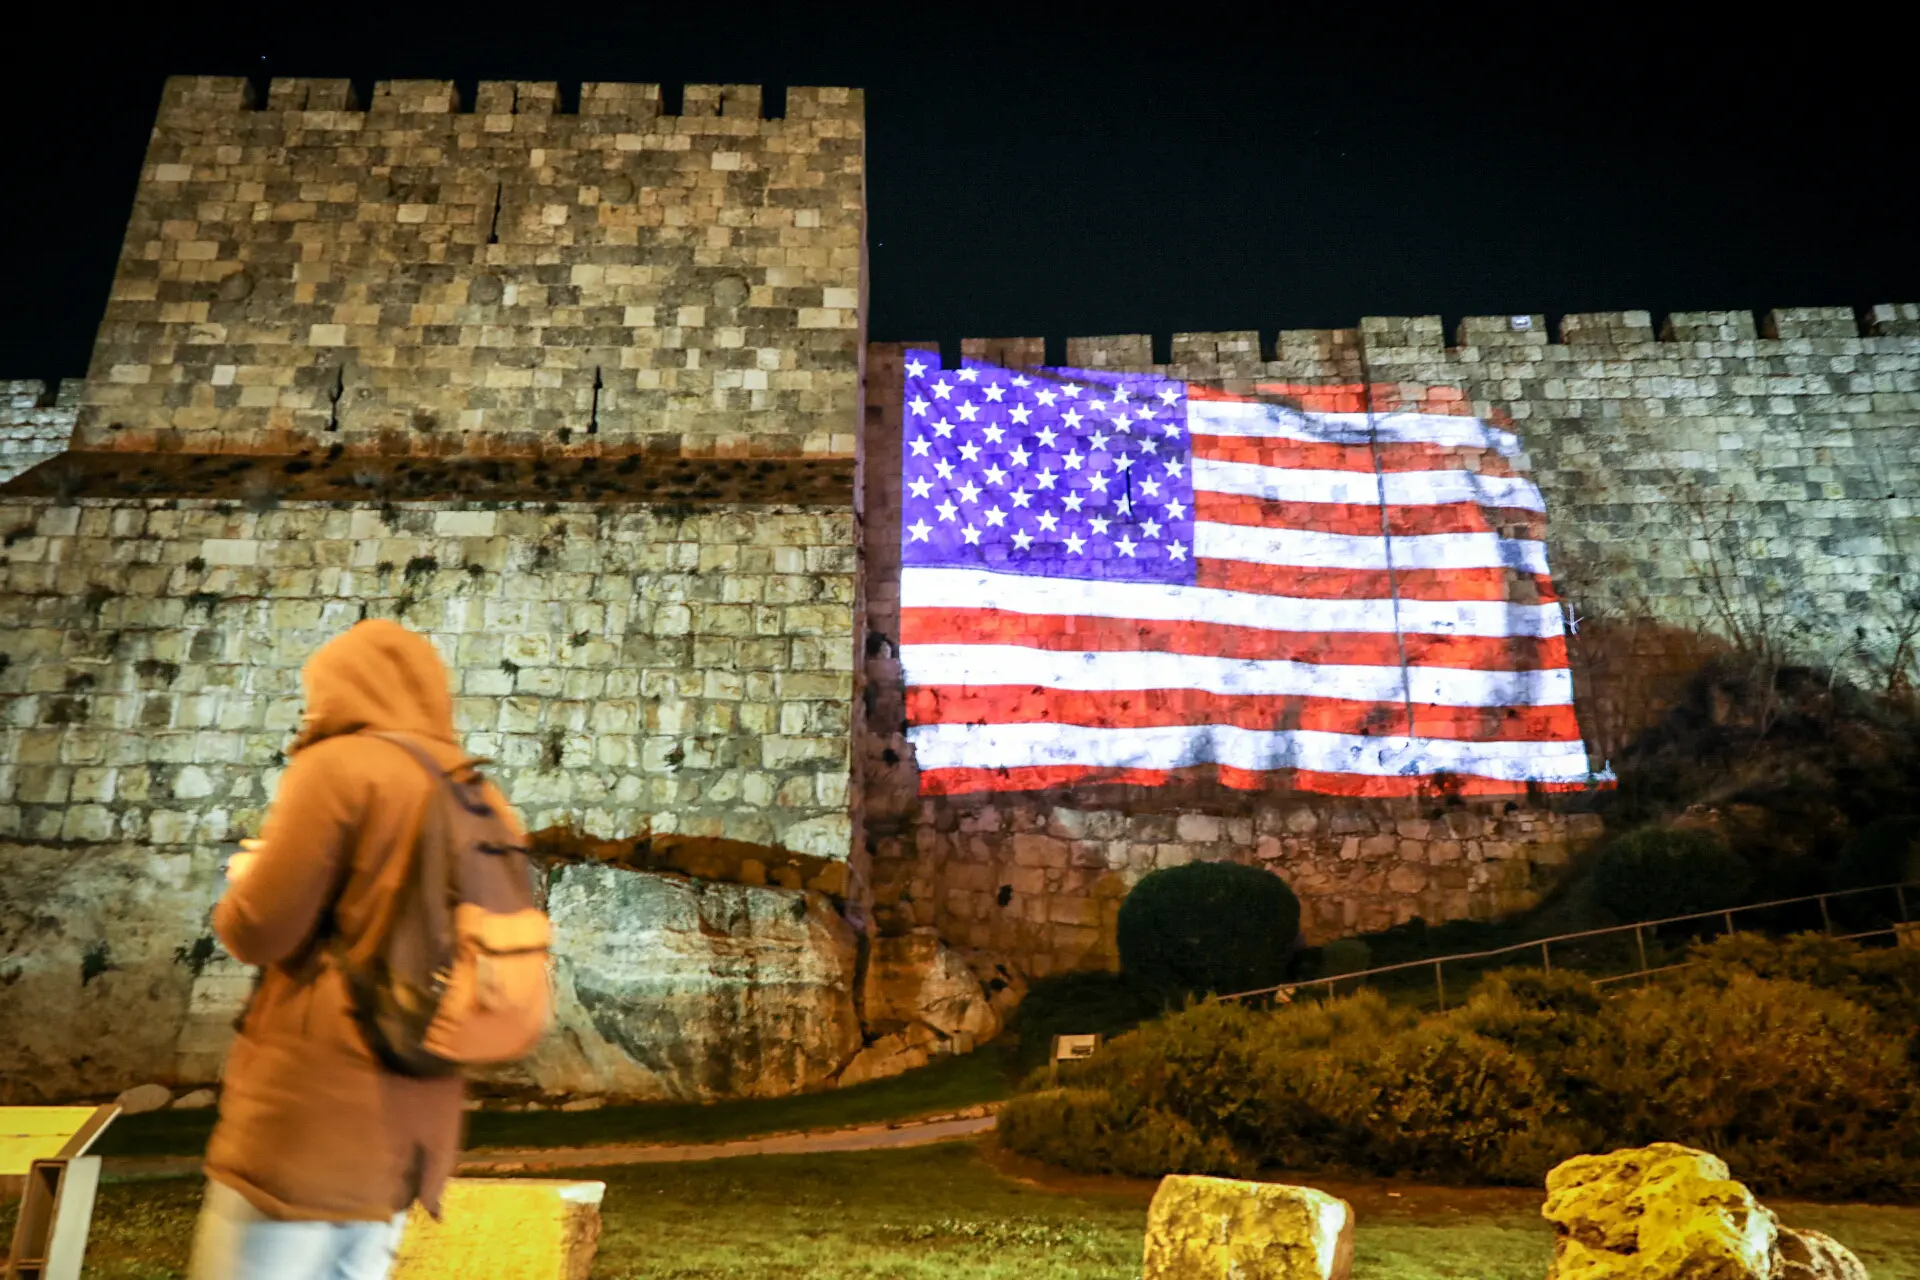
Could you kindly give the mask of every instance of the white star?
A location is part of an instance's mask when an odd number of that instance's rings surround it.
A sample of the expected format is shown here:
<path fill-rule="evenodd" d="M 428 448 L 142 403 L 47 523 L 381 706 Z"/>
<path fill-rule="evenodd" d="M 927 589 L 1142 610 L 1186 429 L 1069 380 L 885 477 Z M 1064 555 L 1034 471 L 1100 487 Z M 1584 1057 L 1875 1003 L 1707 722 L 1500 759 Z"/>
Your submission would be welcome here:
<path fill-rule="evenodd" d="M 1059 523 L 1058 517 L 1048 512 L 1043 511 L 1036 519 L 1037 524 L 1045 531 L 1050 533 Z"/>
<path fill-rule="evenodd" d="M 957 375 L 960 380 L 966 382 L 976 382 L 978 375 L 977 369 L 971 368 L 964 368 L 959 371 Z"/>
<path fill-rule="evenodd" d="M 1082 389 L 1078 384 L 1068 383 L 1062 386 L 1061 390 L 1063 394 L 1070 398 L 1078 397 Z"/>
<path fill-rule="evenodd" d="M 1109 438 L 1106 434 L 1095 431 L 1089 438 L 1090 447 L 1097 450 L 1106 448 Z"/>
<path fill-rule="evenodd" d="M 971 504 L 976 502 L 982 490 L 969 480 L 963 483 L 957 491 L 964 502 Z"/>
<path fill-rule="evenodd" d="M 1097 399 L 1090 402 L 1090 408 L 1095 411 L 1104 413 L 1107 407 L 1105 402 Z"/>
<path fill-rule="evenodd" d="M 1134 407 L 1134 411 L 1138 420 L 1142 421 L 1146 421 L 1152 418 L 1156 411 L 1150 404 L 1143 404 Z"/>
<path fill-rule="evenodd" d="M 1009 495 L 1010 499 L 1016 507 L 1023 508 L 1028 506 L 1033 496 L 1022 487 Z"/>
<path fill-rule="evenodd" d="M 1186 547 L 1181 543 L 1176 542 L 1167 545 L 1167 550 L 1169 557 L 1174 560 L 1184 560 L 1186 557 Z"/>
<path fill-rule="evenodd" d="M 955 428 L 951 422 L 943 418 L 933 424 L 936 435 L 942 438 L 950 438 Z"/>
<path fill-rule="evenodd" d="M 988 509 L 984 514 L 990 526 L 1003 526 L 1006 513 L 996 506 Z"/>
<path fill-rule="evenodd" d="M 1022 447 L 1016 446 L 1007 456 L 1014 466 L 1025 466 L 1031 457 L 1030 453 Z"/>
<path fill-rule="evenodd" d="M 1001 443 L 1005 434 L 1005 429 L 997 425 L 989 425 L 982 429 L 982 436 L 990 442 L 997 445 Z"/>
<path fill-rule="evenodd" d="M 1037 434 L 1036 438 L 1042 448 L 1051 448 L 1058 438 L 1058 433 L 1053 431 L 1050 427 L 1043 427 Z"/>
<path fill-rule="evenodd" d="M 1186 509 L 1184 504 L 1176 500 L 1170 500 L 1166 505 L 1166 510 L 1172 520 L 1179 520 L 1184 518 Z"/>
<path fill-rule="evenodd" d="M 927 541 L 932 528 L 921 519 L 907 529 L 912 536 L 912 541 Z"/>
<path fill-rule="evenodd" d="M 990 384 L 984 388 L 985 400 L 992 402 L 1001 402 L 1006 389 L 998 384 Z"/>
<path fill-rule="evenodd" d="M 1141 527 L 1144 536 L 1157 539 L 1160 535 L 1162 527 L 1156 520 L 1149 518 L 1142 522 Z"/>
<path fill-rule="evenodd" d="M 1144 453 L 1150 454 L 1157 453 L 1158 444 L 1159 442 L 1151 438 L 1147 438 L 1139 443 Z"/>
<path fill-rule="evenodd" d="M 969 402 L 958 404 L 957 409 L 962 419 L 969 422 L 973 421 L 978 413 L 978 406 Z"/>
<path fill-rule="evenodd" d="M 966 544 L 973 545 L 978 545 L 980 541 L 980 531 L 970 524 L 963 527 L 961 531 Z"/>
<path fill-rule="evenodd" d="M 1089 518 L 1090 531 L 1096 535 L 1106 535 L 1111 521 L 1102 517 L 1094 516 Z"/>
<path fill-rule="evenodd" d="M 1158 498 L 1160 489 L 1160 482 L 1149 477 L 1143 479 L 1139 486 L 1142 492 L 1149 498 Z"/>
<path fill-rule="evenodd" d="M 914 400 L 909 402 L 909 407 L 916 416 L 925 416 L 927 409 L 930 407 L 929 402 L 917 396 Z"/>
<path fill-rule="evenodd" d="M 932 385 L 931 389 L 937 399 L 949 399 L 953 390 L 953 386 L 942 380 Z"/>
<path fill-rule="evenodd" d="M 1023 405 L 1016 405 L 1008 410 L 1008 417 L 1017 425 L 1025 425 L 1031 415 L 1031 409 Z"/>
<path fill-rule="evenodd" d="M 982 447 L 972 442 L 963 442 L 959 447 L 959 452 L 964 461 L 971 463 L 977 460 Z"/>
<path fill-rule="evenodd" d="M 1084 419 L 1076 410 L 1070 408 L 1062 417 L 1062 421 L 1071 429 L 1076 429 Z"/>
<path fill-rule="evenodd" d="M 931 445 L 921 436 L 910 442 L 910 446 L 913 456 L 920 457 L 928 456 Z"/>
<path fill-rule="evenodd" d="M 1178 459 L 1166 461 L 1163 465 L 1168 475 L 1177 476 L 1182 474 L 1183 465 Z"/>
<path fill-rule="evenodd" d="M 1132 510 L 1131 498 L 1124 494 L 1122 494 L 1115 504 L 1118 511 L 1124 515 L 1130 515 Z"/>
<path fill-rule="evenodd" d="M 1035 475 L 1034 480 L 1038 488 L 1049 490 L 1053 489 L 1057 476 L 1049 469 L 1044 469 Z"/>
<path fill-rule="evenodd" d="M 1088 483 L 1091 488 L 1104 493 L 1108 485 L 1109 479 L 1105 474 L 1095 473 L 1088 478 Z"/>
<path fill-rule="evenodd" d="M 1172 438 L 1180 437 L 1181 431 L 1180 427 L 1173 423 L 1169 423 L 1164 425 L 1164 432 L 1167 437 Z"/>
<path fill-rule="evenodd" d="M 1030 379 L 1022 375 L 1017 375 L 1010 379 L 1012 386 L 1023 388 L 1030 385 Z"/>
<path fill-rule="evenodd" d="M 905 367 L 909 375 L 916 378 L 923 375 L 927 367 L 924 361 L 913 359 L 907 362 Z"/>
<path fill-rule="evenodd" d="M 1050 389 L 1044 388 L 1035 393 L 1037 402 L 1042 406 L 1051 407 L 1058 398 L 1057 393 Z"/>
<path fill-rule="evenodd" d="M 997 486 L 1003 486 L 1007 478 L 1007 473 L 996 465 L 990 465 L 982 474 L 989 484 Z"/>
<path fill-rule="evenodd" d="M 1122 454 L 1112 460 L 1112 464 L 1116 471 L 1124 472 L 1132 466 L 1134 460 L 1126 454 Z"/>
<path fill-rule="evenodd" d="M 954 473 L 954 468 L 950 460 L 943 458 L 935 461 L 936 472 L 941 479 L 950 480 Z"/>
<path fill-rule="evenodd" d="M 957 515 L 957 508 L 949 498 L 938 505 L 936 509 L 942 521 L 954 521 Z"/>
<path fill-rule="evenodd" d="M 1068 551 L 1073 554 L 1081 554 L 1086 540 L 1075 535 L 1069 533 L 1065 540 Z"/>
<path fill-rule="evenodd" d="M 1122 555 L 1128 557 L 1134 557 L 1138 545 L 1124 535 L 1114 542 Z"/>
<path fill-rule="evenodd" d="M 1117 432 L 1131 435 L 1128 417 L 1123 414 L 1114 419 L 1112 424 Z"/>
<path fill-rule="evenodd" d="M 1177 403 L 1179 397 L 1177 392 L 1170 388 L 1161 390 L 1159 397 L 1166 405 L 1171 406 Z"/>
<path fill-rule="evenodd" d="M 1071 450 L 1062 457 L 1063 464 L 1069 469 L 1079 470 L 1086 458 L 1075 450 Z"/>
<path fill-rule="evenodd" d="M 1062 497 L 1063 504 L 1068 511 L 1077 513 L 1084 502 L 1084 495 L 1077 493 L 1068 493 Z"/>
<path fill-rule="evenodd" d="M 916 478 L 908 482 L 913 498 L 924 499 L 930 496 L 931 482 L 921 478 Z"/>
<path fill-rule="evenodd" d="M 1031 535 L 1022 530 L 1017 530 L 1011 536 L 1011 540 L 1018 550 L 1026 551 L 1035 539 Z"/>
<path fill-rule="evenodd" d="M 1129 398 L 1129 393 L 1124 386 L 1117 386 L 1112 389 L 1112 398 L 1115 402 L 1122 403 L 1126 402 Z"/>

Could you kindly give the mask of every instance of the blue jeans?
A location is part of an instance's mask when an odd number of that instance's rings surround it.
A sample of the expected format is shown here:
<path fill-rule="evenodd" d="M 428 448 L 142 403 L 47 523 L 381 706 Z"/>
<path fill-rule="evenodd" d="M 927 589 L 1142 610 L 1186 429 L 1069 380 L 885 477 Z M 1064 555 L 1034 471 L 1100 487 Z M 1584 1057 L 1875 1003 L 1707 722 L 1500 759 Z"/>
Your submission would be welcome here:
<path fill-rule="evenodd" d="M 387 1280 L 407 1217 L 404 1212 L 387 1221 L 332 1222 L 284 1221 L 268 1218 L 237 1192 L 223 1184 L 209 1180 L 196 1229 L 188 1280 Z"/>

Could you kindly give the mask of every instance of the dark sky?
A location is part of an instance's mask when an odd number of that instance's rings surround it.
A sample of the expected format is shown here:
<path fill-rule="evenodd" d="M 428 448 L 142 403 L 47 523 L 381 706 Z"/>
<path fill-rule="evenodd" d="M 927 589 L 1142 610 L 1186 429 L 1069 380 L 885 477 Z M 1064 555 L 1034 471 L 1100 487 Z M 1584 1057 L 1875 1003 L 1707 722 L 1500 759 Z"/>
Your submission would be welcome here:
<path fill-rule="evenodd" d="M 0 197 L 0 378 L 80 375 L 111 275 L 162 78 L 168 73 L 434 78 L 853 84 L 867 88 L 875 339 L 1348 326 L 1364 314 L 1463 314 L 1834 305 L 1920 300 L 1920 244 L 1909 175 L 1920 158 L 1911 45 L 1887 26 L 1765 28 L 1760 14 L 1694 30 L 1663 14 L 1656 26 L 1628 27 L 1630 8 L 1602 7 L 1592 29 L 1540 30 L 1556 7 L 1446 6 L 1456 21 L 1332 30 L 1304 18 L 1329 6 L 1234 9 L 1159 1 L 1151 18 L 1122 19 L 1119 3 L 1089 8 L 913 5 L 854 14 L 854 5 L 524 3 L 498 14 L 474 3 L 415 18 L 398 7 L 255 2 L 246 6 L 151 4 L 142 15 L 49 4 L 36 13 L 53 28 L 10 48 L 5 197 Z M 1502 43 L 1502 29 L 1538 31 L 1530 44 Z"/>

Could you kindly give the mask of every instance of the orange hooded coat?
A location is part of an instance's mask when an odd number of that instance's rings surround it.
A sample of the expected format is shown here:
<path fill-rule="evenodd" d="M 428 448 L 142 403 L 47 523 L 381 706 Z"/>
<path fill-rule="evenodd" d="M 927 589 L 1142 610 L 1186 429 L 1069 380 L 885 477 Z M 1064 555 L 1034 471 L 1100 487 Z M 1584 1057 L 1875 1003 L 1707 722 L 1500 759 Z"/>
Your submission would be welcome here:
<path fill-rule="evenodd" d="M 331 945 L 370 956 L 397 891 L 409 873 L 413 844 L 438 785 L 400 746 L 354 733 L 367 729 L 405 733 L 449 767 L 466 758 L 454 730 L 447 672 L 429 640 L 389 621 L 365 621 L 316 650 L 302 671 L 308 712 L 261 833 L 264 848 L 249 874 L 232 886 L 214 910 L 214 930 L 232 956 L 266 970 L 225 1067 L 219 1115 L 204 1170 L 271 1217 L 287 1220 L 384 1220 L 418 1200 L 438 1217 L 442 1189 L 458 1158 L 463 1116 L 463 1078 L 413 1079 L 384 1071 L 362 1039 Z"/>

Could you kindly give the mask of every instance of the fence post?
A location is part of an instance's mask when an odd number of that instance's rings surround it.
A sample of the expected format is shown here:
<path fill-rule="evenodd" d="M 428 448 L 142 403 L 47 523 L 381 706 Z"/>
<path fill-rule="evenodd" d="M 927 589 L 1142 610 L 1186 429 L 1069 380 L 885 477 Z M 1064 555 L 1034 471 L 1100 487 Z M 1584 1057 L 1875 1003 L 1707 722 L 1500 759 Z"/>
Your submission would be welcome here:
<path fill-rule="evenodd" d="M 1442 961 L 1436 958 L 1435 964 L 1436 986 L 1440 1011 L 1444 1012 L 1446 1007 L 1445 1002 L 1445 994 Z"/>
<path fill-rule="evenodd" d="M 1724 914 L 1728 934 L 1731 935 L 1736 931 L 1733 921 L 1733 914 L 1732 910 L 1728 910 Z"/>
<path fill-rule="evenodd" d="M 1643 986 L 1649 967 L 1644 940 L 1643 928 L 1641 924 L 1636 923 L 1634 930 L 1636 945 L 1639 959 L 1640 975 L 1643 979 Z"/>
<path fill-rule="evenodd" d="M 1551 974 L 1552 970 L 1551 965 L 1548 939 L 1542 941 L 1543 968 L 1546 973 Z"/>
<path fill-rule="evenodd" d="M 1830 936 L 1833 932 L 1833 923 L 1829 911 L 1827 894 L 1820 894 L 1819 899 L 1819 905 L 1821 910 L 1825 932 Z"/>
<path fill-rule="evenodd" d="M 1896 891 L 1902 922 L 1908 922 L 1909 918 L 1906 897 L 1904 890 L 1904 885 L 1896 885 Z"/>

